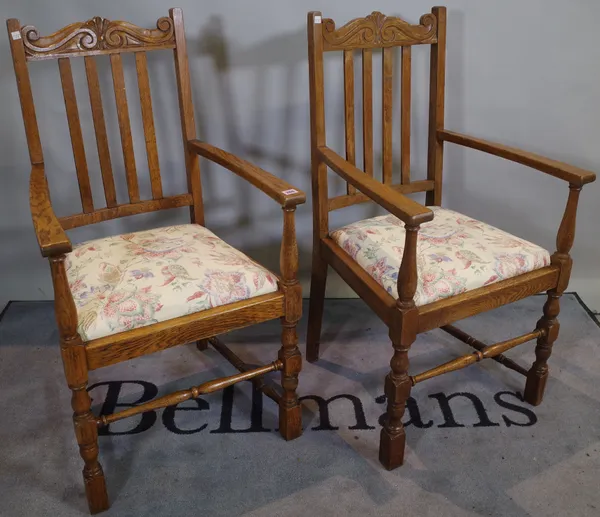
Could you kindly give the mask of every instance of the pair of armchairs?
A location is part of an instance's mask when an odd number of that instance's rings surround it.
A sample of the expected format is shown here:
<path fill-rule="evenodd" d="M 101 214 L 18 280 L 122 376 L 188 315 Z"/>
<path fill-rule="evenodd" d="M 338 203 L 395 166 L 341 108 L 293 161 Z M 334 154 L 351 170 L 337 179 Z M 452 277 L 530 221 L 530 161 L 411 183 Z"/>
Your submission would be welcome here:
<path fill-rule="evenodd" d="M 280 432 L 287 441 L 302 435 L 301 409 L 296 392 L 301 365 L 296 327 L 301 315 L 301 289 L 297 278 L 298 260 L 294 215 L 297 205 L 305 203 L 305 194 L 284 181 L 238 157 L 197 139 L 182 13 L 174 8 L 150 30 L 129 23 L 96 18 L 67 26 L 47 37 L 11 18 L 7 24 L 31 163 L 30 200 L 33 223 L 43 257 L 49 258 L 65 376 L 71 392 L 75 433 L 84 465 L 83 474 L 90 512 L 97 513 L 109 507 L 104 475 L 98 459 L 98 428 L 144 411 L 161 408 L 247 380 L 265 389 L 261 376 L 271 371 L 281 371 L 281 390 L 267 393 L 279 403 Z M 380 444 L 380 461 L 389 470 L 403 463 L 405 434 L 401 419 L 413 384 L 490 357 L 526 377 L 525 399 L 532 404 L 540 404 L 548 375 L 547 361 L 558 332 L 559 298 L 568 285 L 578 197 L 582 186 L 596 179 L 593 173 L 529 153 L 451 132 L 444 129 L 444 87 L 446 40 L 446 9 L 438 6 L 414 25 L 376 12 L 338 28 L 316 11 L 308 16 L 314 242 L 307 350 L 308 361 L 317 361 L 327 270 L 330 265 L 388 325 L 393 352 L 385 387 L 388 406 Z M 569 182 L 569 195 L 554 254 L 486 224 L 441 207 L 443 150 L 446 141 L 512 160 Z M 202 350 L 211 345 L 234 365 L 241 373 L 195 386 L 110 415 L 94 416 L 87 388 L 89 371 L 192 341 Z M 279 275 L 270 272 L 205 228 L 199 157 L 211 160 L 250 182 L 282 207 L 283 225 Z M 58 218 L 51 206 L 28 66 L 44 59 L 57 59 L 82 206 L 82 212 Z M 159 50 L 173 50 L 188 192 L 174 196 L 163 196 L 146 53 Z M 530 333 L 488 347 L 452 325 L 454 321 L 545 291 L 549 292 L 543 315 Z M 427 180 L 410 181 L 411 45 L 431 45 L 429 144 Z M 115 236 L 72 245 L 66 230 L 130 215 L 188 206 L 191 223 Z M 282 320 L 281 346 L 274 362 L 257 368 L 244 363 L 215 336 L 276 317 Z M 343 53 L 346 157 L 341 157 L 325 145 L 323 54 L 331 50 Z M 473 347 L 475 352 L 417 375 L 409 375 L 409 350 L 418 333 L 439 327 Z M 94 205 L 70 59 L 82 57 L 84 62 L 106 205 Z M 109 55 L 129 199 L 120 204 L 117 198 L 96 59 Z M 121 54 L 134 52 L 152 199 L 141 200 Z M 383 151 L 381 182 L 374 177 L 373 138 L 373 50 L 382 49 Z M 393 183 L 392 114 L 394 47 L 401 47 L 401 183 Z M 328 212 L 372 200 L 390 213 L 333 230 L 329 230 Z M 363 169 L 356 167 L 354 61 L 357 48 L 362 55 Z M 502 355 L 505 350 L 537 338 L 536 361 L 527 369 Z M 348 183 L 346 195 L 328 196 L 328 168 Z M 406 195 L 426 191 L 426 207 Z"/>

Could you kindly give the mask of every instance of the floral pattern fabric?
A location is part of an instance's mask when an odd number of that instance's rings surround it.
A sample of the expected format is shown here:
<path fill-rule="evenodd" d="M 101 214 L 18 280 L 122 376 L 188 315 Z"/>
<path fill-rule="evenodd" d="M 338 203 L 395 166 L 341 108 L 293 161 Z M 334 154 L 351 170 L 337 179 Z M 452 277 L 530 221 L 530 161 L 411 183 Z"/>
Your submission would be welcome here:
<path fill-rule="evenodd" d="M 417 255 L 418 282 L 415 298 L 416 305 L 421 306 L 550 265 L 550 255 L 545 249 L 487 224 L 453 211 L 439 207 L 430 207 L 434 212 L 434 220 L 421 225 L 418 236 Z M 347 252 L 359 265 L 394 297 L 398 298 L 397 281 L 405 243 L 404 223 L 392 215 L 385 215 L 353 223 L 332 232 L 330 237 Z"/>
<path fill-rule="evenodd" d="M 69 282 L 78 313 L 78 330 L 82 338 L 87 341 L 250 298 L 278 291 L 277 279 L 275 275 L 220 239 L 210 231 L 200 225 L 186 224 L 121 235 L 90 241 L 77 245 L 67 257 L 66 265 Z"/>

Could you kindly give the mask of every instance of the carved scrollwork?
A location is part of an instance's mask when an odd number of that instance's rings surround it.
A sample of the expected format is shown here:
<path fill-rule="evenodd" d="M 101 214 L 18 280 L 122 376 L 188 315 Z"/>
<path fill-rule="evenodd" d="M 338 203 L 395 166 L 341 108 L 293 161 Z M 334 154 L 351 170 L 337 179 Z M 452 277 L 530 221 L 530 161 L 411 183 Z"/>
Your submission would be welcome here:
<path fill-rule="evenodd" d="M 174 42 L 174 28 L 172 19 L 168 17 L 159 18 L 155 29 L 145 29 L 124 21 L 112 21 L 99 17 L 95 17 L 85 22 L 71 24 L 48 36 L 40 36 L 38 29 L 30 24 L 21 28 L 21 34 L 27 56 L 33 58 L 57 54 L 71 54 L 84 53 L 90 51 L 117 50 L 143 46 L 162 46 Z"/>
<path fill-rule="evenodd" d="M 323 36 L 326 50 L 336 50 L 354 48 L 366 48 L 383 47 L 406 44 L 412 44 L 435 43 L 437 32 L 437 19 L 431 12 L 421 16 L 419 25 L 410 24 L 399 17 L 388 17 L 376 11 L 366 17 L 352 20 L 337 30 L 332 19 L 323 19 Z"/>

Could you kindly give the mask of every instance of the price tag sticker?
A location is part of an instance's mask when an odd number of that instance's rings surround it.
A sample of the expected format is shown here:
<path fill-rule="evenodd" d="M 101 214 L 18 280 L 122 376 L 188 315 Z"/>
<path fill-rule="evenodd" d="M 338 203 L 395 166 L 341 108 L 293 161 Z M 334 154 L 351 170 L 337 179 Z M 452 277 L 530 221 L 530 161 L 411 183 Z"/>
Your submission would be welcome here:
<path fill-rule="evenodd" d="M 21 33 L 18 31 L 14 31 L 10 33 L 13 40 L 17 40 L 21 39 Z"/>
<path fill-rule="evenodd" d="M 291 195 L 299 192 L 295 189 L 289 189 L 281 192 L 285 195 Z"/>

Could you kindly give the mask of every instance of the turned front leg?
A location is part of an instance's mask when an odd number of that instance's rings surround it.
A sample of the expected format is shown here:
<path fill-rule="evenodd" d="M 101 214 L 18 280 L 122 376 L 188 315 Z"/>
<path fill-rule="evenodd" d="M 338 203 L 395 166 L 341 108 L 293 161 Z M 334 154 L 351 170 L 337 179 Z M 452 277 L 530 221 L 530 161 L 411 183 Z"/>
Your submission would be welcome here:
<path fill-rule="evenodd" d="M 281 318 L 282 324 L 282 346 L 278 355 L 283 364 L 281 375 L 281 383 L 283 390 L 283 394 L 280 400 L 279 415 L 280 434 L 287 440 L 295 439 L 302 434 L 301 408 L 297 395 L 298 378 L 302 365 L 302 358 L 298 347 L 297 324 L 301 316 L 302 308 L 301 287 L 297 279 L 298 261 L 298 251 L 295 228 L 295 208 L 283 208 L 283 214 L 284 218 L 283 235 L 280 258 L 281 278 L 280 284 L 285 296 L 285 315 Z"/>
<path fill-rule="evenodd" d="M 86 493 L 89 509 L 92 514 L 101 512 L 109 508 L 109 504 L 105 480 L 102 468 L 98 460 L 98 433 L 96 420 L 91 410 L 91 399 L 87 391 L 88 379 L 87 363 L 84 345 L 77 331 L 77 317 L 76 310 L 69 287 L 64 264 L 65 255 L 50 260 L 55 296 L 55 309 L 60 338 L 61 354 L 67 383 L 72 392 L 71 403 L 73 411 L 73 421 L 80 454 L 84 462 L 83 474 Z"/>
<path fill-rule="evenodd" d="M 566 207 L 557 236 L 556 245 L 558 250 L 551 256 L 551 263 L 560 268 L 559 277 L 556 288 L 548 291 L 548 298 L 543 309 L 543 317 L 538 321 L 537 328 L 542 328 L 546 330 L 545 334 L 537 340 L 535 352 L 536 359 L 528 373 L 524 396 L 525 400 L 532 405 L 539 405 L 542 401 L 549 373 L 547 362 L 551 355 L 553 345 L 558 336 L 560 326 L 557 319 L 560 311 L 560 297 L 568 286 L 572 265 L 572 260 L 569 254 L 573 244 L 575 235 L 577 206 L 581 187 L 574 185 L 570 185 L 569 195 Z"/>
<path fill-rule="evenodd" d="M 390 362 L 391 370 L 385 380 L 385 392 L 387 399 L 387 412 L 380 438 L 379 460 L 388 471 L 403 465 L 404 458 L 406 437 L 402 420 L 412 384 L 408 374 L 409 362 L 408 354 L 410 347 L 415 340 L 417 335 L 418 312 L 413 299 L 417 288 L 417 265 L 416 261 L 418 226 L 405 225 L 406 235 L 404 253 L 398 277 L 398 298 L 390 327 L 390 337 L 394 349 L 394 353 Z"/>
<path fill-rule="evenodd" d="M 557 319 L 560 309 L 560 294 L 553 290 L 548 292 L 548 298 L 544 306 L 543 313 L 544 314 L 537 324 L 537 328 L 546 330 L 545 334 L 538 338 L 535 350 L 536 359 L 528 373 L 524 397 L 527 402 L 533 405 L 539 405 L 542 401 L 546 385 L 549 372 L 547 362 L 551 355 L 554 342 L 558 336 L 560 325 Z"/>
<path fill-rule="evenodd" d="M 405 447 L 405 431 L 402 421 L 407 401 L 410 395 L 411 383 L 408 373 L 409 363 L 408 354 L 409 348 L 393 342 L 394 354 L 390 363 L 391 371 L 385 378 L 385 394 L 387 398 L 387 413 L 383 428 L 381 432 L 379 458 L 381 463 L 386 469 L 391 470 L 403 464 Z"/>

